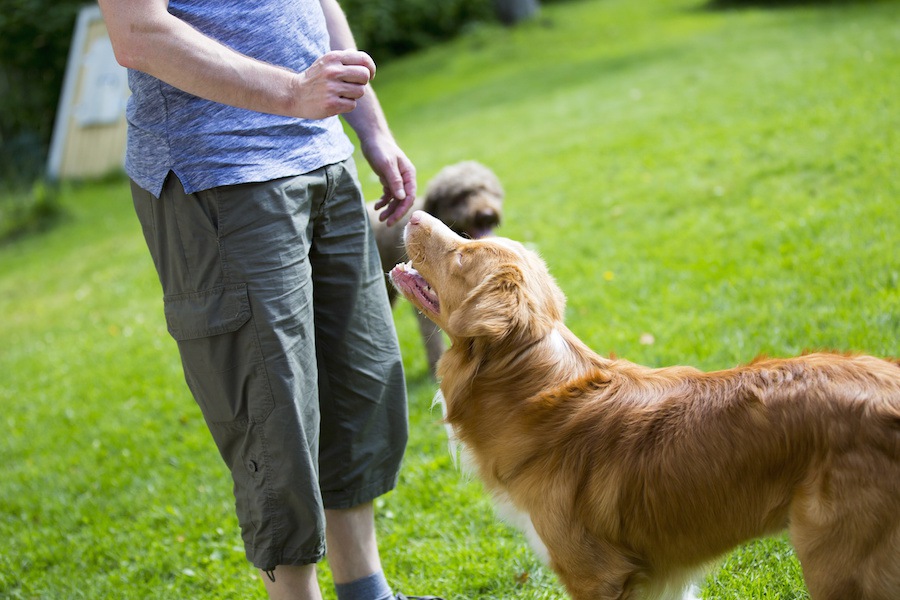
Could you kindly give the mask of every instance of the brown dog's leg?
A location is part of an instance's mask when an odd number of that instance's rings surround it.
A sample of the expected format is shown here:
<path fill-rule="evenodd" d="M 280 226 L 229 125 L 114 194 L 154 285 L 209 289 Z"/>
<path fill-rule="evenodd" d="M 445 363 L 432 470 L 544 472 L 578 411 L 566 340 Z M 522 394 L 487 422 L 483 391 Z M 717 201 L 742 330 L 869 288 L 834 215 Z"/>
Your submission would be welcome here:
<path fill-rule="evenodd" d="M 803 568 L 804 577 L 812 600 L 843 600 L 851 598 L 857 600 L 897 600 L 900 596 L 900 579 L 898 573 L 896 548 L 891 548 L 891 543 L 881 543 L 867 554 L 854 556 L 847 552 L 847 548 L 856 545 L 844 535 L 839 534 L 821 539 L 823 543 L 815 548 L 797 547 L 797 554 Z"/>
<path fill-rule="evenodd" d="M 803 488 L 795 497 L 789 530 L 812 600 L 897 600 L 900 596 L 900 518 L 895 511 L 900 475 L 891 460 L 879 461 L 879 455 L 858 456 L 855 462 L 851 460 L 855 455 L 851 452 L 846 454 L 846 465 L 837 459 L 826 474 Z M 882 474 L 880 478 L 861 478 L 856 474 L 866 470 Z"/>
<path fill-rule="evenodd" d="M 560 536 L 553 540 L 544 539 L 551 559 L 551 565 L 573 600 L 638 600 L 640 591 L 648 581 L 647 574 L 634 560 L 619 550 L 615 544 L 602 542 L 586 535 L 574 536 L 567 540 Z M 565 531 L 560 529 L 557 533 L 562 535 Z"/>
<path fill-rule="evenodd" d="M 638 600 L 639 596 L 634 586 L 629 584 L 629 577 L 622 575 L 616 576 L 610 572 L 602 573 L 597 570 L 590 574 L 586 573 L 576 574 L 570 571 L 561 570 L 557 570 L 563 584 L 573 600 Z"/>

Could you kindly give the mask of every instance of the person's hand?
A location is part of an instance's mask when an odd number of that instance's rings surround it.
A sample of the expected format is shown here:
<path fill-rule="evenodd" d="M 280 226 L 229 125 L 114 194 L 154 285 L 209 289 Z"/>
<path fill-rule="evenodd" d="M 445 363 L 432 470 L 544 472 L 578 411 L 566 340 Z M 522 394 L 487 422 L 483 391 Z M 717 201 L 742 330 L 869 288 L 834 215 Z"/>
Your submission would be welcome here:
<path fill-rule="evenodd" d="M 375 173 L 381 181 L 383 194 L 374 207 L 376 211 L 382 211 L 379 215 L 379 221 L 386 221 L 388 226 L 392 226 L 407 213 L 415 200 L 416 190 L 416 173 L 414 165 L 390 136 L 380 136 L 375 139 L 361 141 L 361 150 Z"/>
<path fill-rule="evenodd" d="M 363 96 L 367 85 L 374 76 L 376 69 L 374 61 L 366 52 L 352 50 L 329 52 L 318 59 L 305 71 L 295 78 L 295 99 L 297 106 L 297 116 L 309 119 L 321 119 L 352 111 L 357 105 L 357 100 Z"/>

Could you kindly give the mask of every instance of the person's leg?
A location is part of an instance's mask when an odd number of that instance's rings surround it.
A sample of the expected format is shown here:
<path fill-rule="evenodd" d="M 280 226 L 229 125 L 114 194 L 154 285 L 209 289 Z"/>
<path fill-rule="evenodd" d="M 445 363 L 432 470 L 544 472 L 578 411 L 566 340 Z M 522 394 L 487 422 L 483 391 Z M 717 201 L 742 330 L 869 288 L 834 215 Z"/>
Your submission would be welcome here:
<path fill-rule="evenodd" d="M 339 600 L 383 600 L 393 597 L 382 571 L 376 539 L 373 500 L 395 487 L 407 436 L 406 391 L 401 358 L 379 257 L 352 161 L 328 167 L 329 193 L 315 227 L 310 257 L 313 270 L 321 434 L 319 447 L 320 483 L 326 520 L 327 558 L 332 571 Z"/>
<path fill-rule="evenodd" d="M 273 600 L 321 600 L 322 596 L 317 581 L 315 564 L 298 566 L 278 566 L 277 571 L 277 576 L 274 581 L 264 572 L 260 571 L 260 575 L 265 585 L 269 598 Z"/>
<path fill-rule="evenodd" d="M 317 379 L 321 417 L 319 448 L 319 482 L 325 509 L 350 509 L 367 504 L 395 487 L 408 434 L 405 380 L 399 346 L 376 247 L 352 162 L 327 167 L 329 189 L 322 213 L 316 221 L 309 257 L 313 272 L 313 291 L 315 310 Z"/>
<path fill-rule="evenodd" d="M 345 584 L 368 576 L 381 571 L 381 567 L 376 538 L 373 503 L 369 502 L 360 506 L 348 509 L 326 509 L 326 536 L 328 552 L 327 559 L 332 572 L 335 584 Z"/>
<path fill-rule="evenodd" d="M 321 598 L 316 585 L 314 563 L 323 558 L 325 550 L 325 521 L 317 474 L 319 413 L 310 267 L 306 258 L 310 229 L 306 220 L 317 193 L 320 202 L 325 189 L 324 177 L 314 176 L 276 182 L 215 189 L 186 195 L 177 178 L 171 174 L 159 199 L 134 186 L 135 206 L 163 286 L 166 322 L 180 349 L 186 378 L 233 479 L 238 519 L 249 561 L 262 570 L 273 597 Z"/>
<path fill-rule="evenodd" d="M 366 580 L 369 588 L 378 588 L 378 581 L 372 577 L 381 573 L 381 567 L 376 540 L 373 505 L 371 502 L 351 509 L 326 510 L 326 534 L 329 564 L 336 587 Z M 317 582 L 315 565 L 298 566 L 279 566 L 274 582 L 266 572 L 259 572 L 271 600 L 318 600 L 322 598 Z M 390 594 L 385 582 L 384 590 Z"/>

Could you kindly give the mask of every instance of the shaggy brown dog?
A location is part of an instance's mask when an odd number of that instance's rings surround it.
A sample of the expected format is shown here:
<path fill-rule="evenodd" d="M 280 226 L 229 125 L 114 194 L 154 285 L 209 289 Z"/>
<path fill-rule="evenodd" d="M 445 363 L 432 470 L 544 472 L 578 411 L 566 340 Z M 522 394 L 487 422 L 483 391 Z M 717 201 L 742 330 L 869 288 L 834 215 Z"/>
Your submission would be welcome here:
<path fill-rule="evenodd" d="M 596 355 L 563 325 L 564 297 L 539 258 L 518 243 L 500 239 L 467 241 L 419 211 L 406 226 L 410 265 L 398 265 L 390 275 L 400 291 L 446 331 L 452 343 L 438 365 L 447 421 L 469 453 L 489 492 L 524 515 L 523 522 L 574 599 L 681 598 L 699 569 L 739 543 L 788 528 L 812 598 L 816 600 L 897 600 L 900 596 L 900 363 L 875 358 L 821 353 L 783 360 L 767 359 L 734 369 L 705 373 L 688 366 L 654 369 Z"/>
<path fill-rule="evenodd" d="M 442 168 L 429 183 L 423 196 L 419 197 L 406 217 L 391 227 L 380 221 L 374 209 L 374 202 L 368 205 L 369 215 L 374 231 L 383 268 L 386 274 L 397 263 L 407 260 L 403 244 L 403 229 L 413 210 L 420 209 L 437 217 L 459 235 L 473 239 L 490 236 L 501 221 L 504 192 L 498 178 L 489 168 L 475 161 L 465 161 Z M 419 326 L 426 352 L 430 371 L 434 375 L 437 362 L 444 350 L 443 339 L 438 328 L 426 317 L 419 315 Z M 397 295 L 393 286 L 387 285 L 392 305 Z"/>

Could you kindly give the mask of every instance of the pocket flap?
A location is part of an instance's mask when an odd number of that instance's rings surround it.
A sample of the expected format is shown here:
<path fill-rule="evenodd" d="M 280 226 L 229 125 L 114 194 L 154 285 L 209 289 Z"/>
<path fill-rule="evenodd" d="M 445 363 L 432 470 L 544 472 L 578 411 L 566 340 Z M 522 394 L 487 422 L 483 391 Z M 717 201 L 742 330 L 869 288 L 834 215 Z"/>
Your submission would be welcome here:
<path fill-rule="evenodd" d="M 168 331 L 178 341 L 207 337 L 235 331 L 250 319 L 251 313 L 246 283 L 227 285 L 207 290 L 164 297 L 164 308 Z"/>

